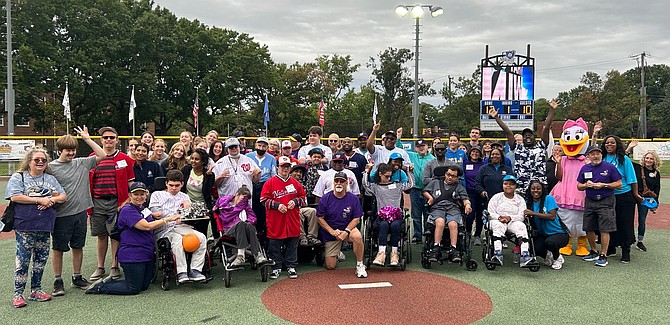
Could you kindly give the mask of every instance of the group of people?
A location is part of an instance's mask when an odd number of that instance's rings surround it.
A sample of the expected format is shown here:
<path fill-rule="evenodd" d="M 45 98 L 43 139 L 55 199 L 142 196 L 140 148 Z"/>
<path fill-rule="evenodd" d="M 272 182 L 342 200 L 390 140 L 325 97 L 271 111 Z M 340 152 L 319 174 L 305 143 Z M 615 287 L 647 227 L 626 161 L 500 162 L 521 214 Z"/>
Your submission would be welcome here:
<path fill-rule="evenodd" d="M 513 232 L 519 240 L 520 266 L 530 263 L 529 240 L 534 242 L 536 256 L 544 257 L 545 265 L 560 270 L 570 238 L 585 232 L 590 247 L 583 259 L 604 267 L 617 246 L 621 248 L 621 262 L 630 262 L 630 246 L 635 242 L 633 224 L 637 205 L 639 226 L 637 247 L 644 251 L 644 219 L 649 210 L 640 204 L 642 197 L 660 194 L 659 158 L 654 152 L 646 153 L 640 167 L 634 168 L 618 137 L 606 136 L 601 147 L 590 145 L 579 155 L 567 157 L 555 150 L 548 160 L 549 130 L 557 103 L 553 102 L 538 142 L 532 129 L 524 129 L 520 135 L 514 135 L 494 111 L 489 112 L 508 137 L 506 144 L 481 139 L 480 128 L 472 127 L 469 141 L 462 144 L 455 133 L 446 141 L 417 139 L 411 152 L 403 149 L 402 128 L 382 134 L 382 145 L 374 143 L 381 123 L 374 124 L 370 134 L 360 133 L 356 139 L 330 134 L 327 145 L 322 144 L 323 130 L 318 125 L 309 128 L 305 143 L 297 132 L 282 141 L 259 136 L 249 151 L 242 136 L 221 140 L 215 130 L 200 139 L 185 131 L 167 153 L 167 143 L 147 131 L 137 140 L 131 139 L 127 154 L 119 150 L 119 135 L 113 127 L 99 128 L 101 146 L 92 140 L 86 127 L 75 129 L 93 152 L 89 157 L 76 158 L 78 139 L 67 134 L 55 141 L 60 157 L 52 162 L 46 151 L 36 148 L 28 152 L 20 167 L 8 182 L 6 196 L 15 204 L 17 260 L 13 306 L 26 306 L 24 295 L 30 259 L 33 263 L 29 300 L 44 301 L 65 294 L 62 271 L 63 253 L 72 250 L 72 285 L 89 293 L 136 294 L 148 288 L 151 277 L 155 238 L 168 238 L 176 261 L 177 280 L 181 283 L 202 281 L 207 238 L 223 235 L 236 238 L 237 254 L 231 264 L 238 267 L 247 263 L 245 252 L 249 248 L 257 264 L 273 262 L 270 278 L 280 278 L 283 269 L 289 278 L 297 278 L 299 245 L 324 245 L 326 269 L 334 269 L 342 255 L 343 244 L 351 245 L 356 259 L 356 277 L 368 277 L 363 260 L 363 237 L 358 227 L 365 211 L 373 211 L 379 234 L 373 264 L 394 266 L 399 264 L 398 244 L 404 221 L 402 214 L 405 193 L 409 194 L 413 227 L 412 242 L 421 243 L 426 222 L 436 225 L 431 259 L 437 261 L 444 250 L 452 262 L 460 262 L 456 244 L 458 226 L 464 224 L 474 236 L 473 245 L 481 245 L 484 210 L 488 210 L 494 237 L 494 259 L 502 265 L 505 233 Z M 562 221 L 564 195 L 552 196 L 562 182 L 583 194 L 571 198 L 571 209 L 581 211 L 582 227 L 571 227 Z M 97 268 L 86 280 L 81 269 L 89 215 L 92 236 L 96 237 Z M 43 291 L 41 281 L 51 245 L 55 287 L 51 295 Z M 210 212 L 195 221 L 182 220 L 181 212 L 195 205 L 203 205 Z M 182 241 L 185 236 L 198 238 L 191 260 L 187 262 Z M 525 225 L 527 217 L 539 234 L 531 239 Z M 567 168 L 568 157 L 581 163 L 576 172 Z M 157 177 L 165 177 L 164 190 L 156 190 Z M 105 266 L 110 244 L 112 260 L 109 274 Z M 450 247 L 441 247 L 444 233 L 450 237 Z M 445 171 L 441 176 L 435 173 L 438 167 Z M 109 228 L 110 220 L 115 220 L 115 229 Z M 596 246 L 598 235 L 601 247 Z"/>

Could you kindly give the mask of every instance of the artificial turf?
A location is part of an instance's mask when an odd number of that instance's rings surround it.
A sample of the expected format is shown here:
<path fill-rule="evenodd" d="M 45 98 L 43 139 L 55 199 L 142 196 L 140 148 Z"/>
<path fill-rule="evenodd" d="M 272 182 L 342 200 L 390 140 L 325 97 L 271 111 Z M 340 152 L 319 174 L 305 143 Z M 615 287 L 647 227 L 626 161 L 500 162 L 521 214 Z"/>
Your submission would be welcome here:
<path fill-rule="evenodd" d="M 630 265 L 621 264 L 617 257 L 610 258 L 610 265 L 605 268 L 598 268 L 573 256 L 567 258 L 563 269 L 558 271 L 543 267 L 536 274 L 509 263 L 511 252 L 506 249 L 506 265 L 493 271 L 486 270 L 481 262 L 480 248 L 476 248 L 473 255 L 480 265 L 476 272 L 470 272 L 455 264 L 435 265 L 429 270 L 422 269 L 418 263 L 419 245 L 413 245 L 414 259 L 408 268 L 452 277 L 479 287 L 489 295 L 493 303 L 493 312 L 478 322 L 482 324 L 547 323 L 575 324 L 580 323 L 619 323 L 640 324 L 663 323 L 667 320 L 670 297 L 667 292 L 670 281 L 670 260 L 664 244 L 669 242 L 670 230 L 649 229 L 644 240 L 650 250 L 644 253 L 633 249 Z M 9 239 L 0 241 L 0 291 L 4 300 L 0 305 L 0 324 L 30 323 L 73 324 L 183 324 L 202 323 L 277 324 L 286 322 L 267 311 L 260 298 L 264 289 L 276 280 L 263 283 L 257 271 L 246 270 L 233 273 L 232 287 L 224 288 L 222 266 L 214 266 L 214 280 L 207 284 L 172 285 L 171 291 L 163 292 L 158 283 L 151 286 L 149 290 L 136 296 L 85 295 L 81 289 L 68 288 L 71 269 L 69 253 L 65 255 L 64 276 L 66 284 L 66 295 L 45 303 L 29 302 L 27 308 L 15 309 L 11 306 L 15 241 Z M 95 269 L 94 241 L 89 239 L 89 244 L 85 249 L 84 272 L 86 277 Z M 43 279 L 44 290 L 51 293 L 53 278 L 50 261 Z M 347 251 L 347 260 L 337 267 L 354 268 L 353 252 Z M 298 268 L 301 273 L 322 270 L 311 262 Z M 369 273 L 369 281 L 385 281 L 373 268 Z M 423 304 L 421 297 L 407 297 L 411 301 Z M 341 303 L 362 304 L 377 302 L 348 302 Z M 467 299 L 464 297 L 445 297 L 449 299 Z M 306 310 L 319 307 L 306 305 Z M 280 279 L 286 279 L 285 272 Z"/>

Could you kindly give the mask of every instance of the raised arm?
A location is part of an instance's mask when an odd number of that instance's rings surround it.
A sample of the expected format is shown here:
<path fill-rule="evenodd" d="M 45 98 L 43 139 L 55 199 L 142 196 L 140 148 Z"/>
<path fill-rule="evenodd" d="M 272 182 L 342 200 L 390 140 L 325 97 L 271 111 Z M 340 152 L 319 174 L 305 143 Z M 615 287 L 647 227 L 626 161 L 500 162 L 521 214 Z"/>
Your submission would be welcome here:
<path fill-rule="evenodd" d="M 96 157 L 96 161 L 99 162 L 104 158 L 106 157 L 106 155 L 103 149 L 96 142 L 92 140 L 88 132 L 88 130 L 86 126 L 84 124 L 83 128 L 77 127 L 75 129 L 76 132 L 81 136 L 84 141 L 95 153 Z"/>
<path fill-rule="evenodd" d="M 373 154 L 375 151 L 375 138 L 377 133 L 380 128 L 380 124 L 381 122 L 380 121 L 374 125 L 373 126 L 371 133 L 368 138 L 367 142 L 366 147 L 370 154 Z"/>
<path fill-rule="evenodd" d="M 599 122 L 596 122 L 593 129 L 593 133 L 591 139 L 591 145 L 597 145 L 597 135 L 601 132 L 602 128 L 602 121 L 597 121 Z"/>
<path fill-rule="evenodd" d="M 495 119 L 497 123 L 505 133 L 507 137 L 509 146 L 510 146 L 510 150 L 514 150 L 516 146 L 516 140 L 514 139 L 514 135 L 513 133 L 509 128 L 500 118 L 496 109 L 495 108 L 491 108 L 488 112 L 489 116 L 490 116 Z"/>
<path fill-rule="evenodd" d="M 541 134 L 541 139 L 545 145 L 548 145 L 549 139 L 549 132 L 551 131 L 551 127 L 553 120 L 555 111 L 558 106 L 558 102 L 555 99 L 550 102 L 550 108 L 548 111 L 547 117 L 544 124 Z"/>

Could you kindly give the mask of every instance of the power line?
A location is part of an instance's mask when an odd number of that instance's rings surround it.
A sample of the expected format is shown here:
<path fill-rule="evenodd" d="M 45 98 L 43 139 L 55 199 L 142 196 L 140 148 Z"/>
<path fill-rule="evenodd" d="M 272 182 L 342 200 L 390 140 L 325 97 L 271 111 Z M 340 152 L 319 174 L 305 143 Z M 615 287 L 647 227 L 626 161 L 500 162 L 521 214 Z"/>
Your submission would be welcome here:
<path fill-rule="evenodd" d="M 620 58 L 616 59 L 613 59 L 601 61 L 571 65 L 565 66 L 545 68 L 541 69 L 537 69 L 537 71 L 545 72 L 548 71 L 552 71 L 567 70 L 586 67 L 613 63 L 629 61 L 631 59 L 629 58 Z"/>

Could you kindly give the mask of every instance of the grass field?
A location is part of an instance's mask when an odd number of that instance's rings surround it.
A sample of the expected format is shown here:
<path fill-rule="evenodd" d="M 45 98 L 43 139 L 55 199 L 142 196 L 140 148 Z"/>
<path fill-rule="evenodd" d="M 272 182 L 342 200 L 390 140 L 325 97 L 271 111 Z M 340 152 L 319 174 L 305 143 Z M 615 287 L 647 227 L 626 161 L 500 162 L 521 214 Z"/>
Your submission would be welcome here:
<path fill-rule="evenodd" d="M 409 269 L 447 276 L 474 285 L 487 293 L 493 303 L 493 311 L 477 324 L 509 324 L 513 323 L 568 324 L 594 323 L 599 324 L 645 324 L 666 323 L 668 316 L 667 308 L 670 304 L 670 296 L 667 291 L 670 280 L 670 254 L 665 246 L 670 240 L 670 230 L 648 229 L 645 241 L 650 250 L 644 253 L 633 249 L 631 264 L 623 264 L 615 257 L 610 259 L 610 265 L 605 268 L 598 268 L 573 256 L 567 257 L 564 269 L 557 271 L 542 267 L 537 274 L 510 264 L 511 253 L 506 251 L 506 266 L 492 271 L 486 270 L 481 262 L 481 251 L 477 247 L 473 253 L 480 266 L 476 272 L 469 272 L 455 265 L 435 265 L 429 270 L 422 269 L 418 263 L 419 247 L 414 244 L 414 260 Z M 82 290 L 69 288 L 66 280 L 67 295 L 46 303 L 29 302 L 27 308 L 17 309 L 11 307 L 15 245 L 14 239 L 0 240 L 0 324 L 34 323 L 67 324 L 191 324 L 196 323 L 281 324 L 288 322 L 270 313 L 261 302 L 261 294 L 273 281 L 262 283 L 257 273 L 249 270 L 233 273 L 232 287 L 224 288 L 222 266 L 216 266 L 213 271 L 214 280 L 207 284 L 185 285 L 163 292 L 157 283 L 140 295 L 127 297 L 96 295 L 84 295 Z M 85 250 L 84 273 L 87 277 L 95 268 L 95 250 L 93 238 L 89 237 Z M 434 304 L 440 308 L 448 308 L 450 299 L 462 299 L 456 295 L 437 302 L 426 302 L 420 297 L 407 297 L 405 308 L 410 313 L 414 304 Z M 342 301 L 358 313 L 374 307 L 377 301 Z M 52 291 L 53 275 L 50 260 L 43 279 L 44 291 Z M 319 293 L 305 292 L 303 296 L 285 298 L 302 302 L 307 310 L 320 307 L 310 304 L 310 295 Z M 373 269 L 369 271 L 369 282 L 384 281 L 383 272 Z M 303 273 L 323 270 L 312 263 L 299 267 L 298 272 Z M 63 276 L 67 279 L 71 273 L 70 256 L 69 252 L 65 257 Z M 353 254 L 348 250 L 347 259 L 339 268 L 354 268 Z M 648 218 L 670 213 L 670 206 L 664 205 L 656 216 L 650 214 Z M 666 190 L 660 201 L 669 203 L 670 195 Z M 670 178 L 662 181 L 662 187 L 670 186 Z M 6 184 L 0 181 L 0 188 Z"/>

